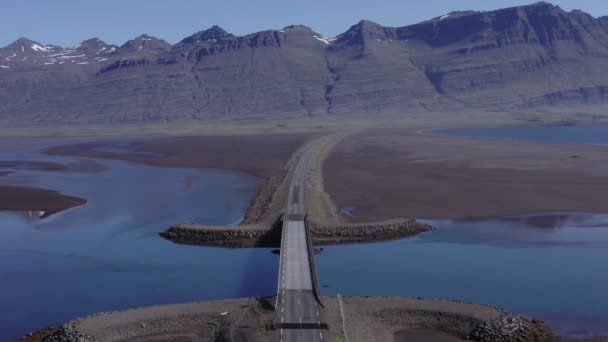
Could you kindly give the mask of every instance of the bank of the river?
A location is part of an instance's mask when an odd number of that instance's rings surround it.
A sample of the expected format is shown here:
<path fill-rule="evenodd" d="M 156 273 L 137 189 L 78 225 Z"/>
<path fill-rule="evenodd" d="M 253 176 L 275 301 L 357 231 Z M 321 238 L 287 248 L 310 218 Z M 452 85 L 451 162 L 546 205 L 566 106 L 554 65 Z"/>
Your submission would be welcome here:
<path fill-rule="evenodd" d="M 458 341 L 462 340 L 487 341 L 554 341 L 553 335 L 538 321 L 526 318 L 495 307 L 462 302 L 400 297 L 324 297 L 323 321 L 329 325 L 324 333 L 326 341 L 343 340 L 345 334 L 353 341 L 401 341 L 413 334 L 423 339 L 432 337 L 434 341 Z M 273 333 L 274 299 L 259 297 L 140 308 L 120 312 L 102 313 L 75 320 L 55 328 L 47 328 L 23 337 L 22 342 L 116 341 L 173 340 L 185 341 L 216 340 L 269 340 Z"/>
<path fill-rule="evenodd" d="M 63 210 L 82 205 L 86 203 L 86 199 L 64 194 L 57 191 L 38 188 L 0 185 L 0 211 L 5 211 L 30 212 L 35 212 L 36 218 L 45 218 Z"/>
<path fill-rule="evenodd" d="M 85 204 L 87 199 L 62 193 L 61 189 L 48 189 L 29 184 L 25 186 L 23 182 L 17 182 L 18 186 L 13 183 L 13 179 L 18 178 L 23 173 L 34 172 L 59 174 L 64 173 L 85 174 L 103 172 L 105 168 L 91 160 L 82 159 L 66 163 L 32 160 L 5 160 L 0 157 L 0 177 L 11 176 L 0 179 L 0 211 L 11 211 L 24 212 L 29 216 L 40 218 L 45 218 L 64 210 Z"/>

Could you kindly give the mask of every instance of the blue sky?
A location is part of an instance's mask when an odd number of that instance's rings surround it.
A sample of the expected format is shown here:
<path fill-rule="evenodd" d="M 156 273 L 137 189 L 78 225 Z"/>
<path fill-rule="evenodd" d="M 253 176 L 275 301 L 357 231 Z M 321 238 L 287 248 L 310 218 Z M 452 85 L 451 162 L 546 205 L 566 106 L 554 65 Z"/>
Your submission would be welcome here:
<path fill-rule="evenodd" d="M 213 1 L 195 0 L 105 0 L 101 1 L 73 0 L 0 0 L 0 46 L 4 46 L 22 36 L 45 43 L 70 46 L 88 38 L 97 37 L 109 43 L 119 45 L 140 34 L 147 33 L 174 43 L 191 34 L 216 24 L 233 33 L 239 35 L 267 29 L 277 29 L 292 24 L 304 24 L 325 35 L 332 36 L 343 32 L 361 19 L 369 19 L 387 26 L 402 26 L 418 22 L 456 10 L 487 10 L 532 3 L 534 0 L 314 0 L 299 1 L 283 0 L 217 0 Z M 608 15 L 608 0 L 555 0 L 551 2 L 567 10 L 581 9 L 596 16 Z"/>

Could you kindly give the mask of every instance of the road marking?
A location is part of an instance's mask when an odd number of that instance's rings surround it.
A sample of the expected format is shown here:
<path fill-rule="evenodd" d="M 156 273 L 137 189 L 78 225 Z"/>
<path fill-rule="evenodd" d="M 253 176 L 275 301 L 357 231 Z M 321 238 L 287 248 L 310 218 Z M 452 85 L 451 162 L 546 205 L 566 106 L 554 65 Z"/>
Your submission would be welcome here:
<path fill-rule="evenodd" d="M 284 307 L 282 307 L 281 310 L 282 314 L 284 311 Z"/>
<path fill-rule="evenodd" d="M 320 336 L 320 339 L 324 338 L 323 337 L 322 332 L 319 332 Z"/>

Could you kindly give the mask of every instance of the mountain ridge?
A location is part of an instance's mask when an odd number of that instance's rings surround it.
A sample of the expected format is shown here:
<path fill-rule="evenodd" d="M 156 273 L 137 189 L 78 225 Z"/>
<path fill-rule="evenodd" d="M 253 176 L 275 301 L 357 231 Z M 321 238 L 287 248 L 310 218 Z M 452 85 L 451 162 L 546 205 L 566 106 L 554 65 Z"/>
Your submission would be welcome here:
<path fill-rule="evenodd" d="M 303 25 L 293 25 L 277 30 L 266 30 L 237 37 L 217 25 L 194 34 L 173 45 L 144 33 L 118 47 L 93 38 L 70 48 L 47 45 L 22 38 L 0 50 L 0 123 L 7 125 L 40 124 L 99 124 L 241 119 L 363 114 L 370 116 L 413 111 L 439 111 L 474 108 L 505 111 L 554 105 L 605 103 L 608 98 L 608 18 L 597 18 L 578 10 L 567 12 L 546 2 L 489 11 L 467 11 L 453 12 L 415 24 L 399 27 L 386 27 L 364 19 L 333 39 L 326 37 Z"/>

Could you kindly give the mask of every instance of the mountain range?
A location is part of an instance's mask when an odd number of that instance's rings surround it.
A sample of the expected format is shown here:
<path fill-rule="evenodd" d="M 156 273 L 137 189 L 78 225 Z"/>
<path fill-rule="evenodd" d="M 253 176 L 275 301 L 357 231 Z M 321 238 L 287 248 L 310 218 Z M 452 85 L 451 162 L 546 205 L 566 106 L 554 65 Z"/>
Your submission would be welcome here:
<path fill-rule="evenodd" d="M 605 103 L 608 99 L 608 17 L 597 18 L 578 10 L 568 12 L 545 1 L 530 5 L 483 12 L 478 11 L 454 12 L 413 25 L 401 27 L 385 27 L 370 21 L 361 21 L 336 37 L 326 37 L 305 26 L 298 25 L 240 36 L 236 36 L 217 26 L 194 34 L 173 45 L 154 37 L 142 35 L 118 47 L 94 38 L 70 48 L 48 45 L 22 38 L 0 50 L 0 122 L 1 126 L 186 122 L 220 120 L 251 120 L 306 116 L 351 115 L 378 115 L 414 112 L 476 109 L 498 111 L 509 111 L 546 106 Z"/>

